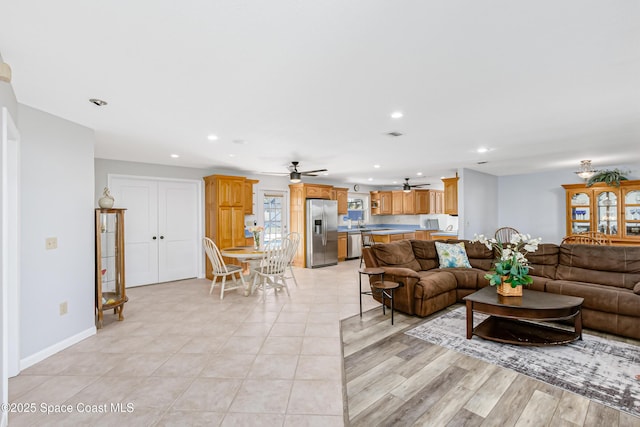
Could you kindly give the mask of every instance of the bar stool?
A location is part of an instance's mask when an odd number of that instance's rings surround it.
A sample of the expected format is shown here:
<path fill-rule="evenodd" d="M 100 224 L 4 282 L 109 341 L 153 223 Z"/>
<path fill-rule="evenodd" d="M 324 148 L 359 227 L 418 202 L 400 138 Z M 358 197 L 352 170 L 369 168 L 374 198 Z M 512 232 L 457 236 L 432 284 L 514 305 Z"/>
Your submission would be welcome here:
<path fill-rule="evenodd" d="M 365 268 L 359 270 L 359 290 L 360 296 L 359 294 L 360 302 L 360 317 L 362 317 L 362 295 L 372 295 L 372 291 L 362 291 L 362 286 L 361 279 L 363 274 L 368 276 L 369 279 L 371 276 L 380 275 L 380 282 L 384 281 L 383 276 L 384 278 L 384 269 L 380 268 Z"/>
<path fill-rule="evenodd" d="M 385 308 L 385 296 L 390 300 L 391 316 L 391 324 L 394 325 L 394 291 L 400 287 L 400 283 L 396 282 L 386 281 L 382 281 L 373 283 L 371 288 L 381 291 L 382 297 L 382 301 L 383 315 L 386 315 Z"/>

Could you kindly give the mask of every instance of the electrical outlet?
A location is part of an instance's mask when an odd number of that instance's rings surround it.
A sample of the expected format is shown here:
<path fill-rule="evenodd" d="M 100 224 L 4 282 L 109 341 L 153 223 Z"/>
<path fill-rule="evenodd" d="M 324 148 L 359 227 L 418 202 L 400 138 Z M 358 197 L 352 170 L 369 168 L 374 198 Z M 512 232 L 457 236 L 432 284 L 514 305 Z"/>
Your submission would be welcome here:
<path fill-rule="evenodd" d="M 51 238 L 46 238 L 45 245 L 46 249 L 49 250 L 53 249 L 57 249 L 57 237 L 49 237 Z"/>
<path fill-rule="evenodd" d="M 67 314 L 68 308 L 67 301 L 60 303 L 59 310 L 61 316 Z"/>

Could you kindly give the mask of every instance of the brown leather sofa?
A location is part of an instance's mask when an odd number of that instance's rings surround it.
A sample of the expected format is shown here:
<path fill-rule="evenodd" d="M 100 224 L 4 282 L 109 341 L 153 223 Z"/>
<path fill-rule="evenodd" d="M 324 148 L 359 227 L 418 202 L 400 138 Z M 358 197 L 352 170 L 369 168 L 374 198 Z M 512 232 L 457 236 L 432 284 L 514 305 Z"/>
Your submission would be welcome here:
<path fill-rule="evenodd" d="M 632 338 L 640 339 L 640 246 L 609 246 L 540 244 L 537 251 L 527 256 L 533 268 L 530 272 L 534 281 L 529 289 L 584 298 L 583 309 L 583 326 L 589 328 Z M 440 269 L 434 241 L 405 240 L 386 244 L 379 244 L 363 249 L 363 256 L 367 267 L 382 267 L 385 271 L 385 279 L 400 282 L 403 286 L 395 291 L 394 304 L 396 309 L 408 314 L 424 317 L 462 300 L 464 296 L 488 285 L 488 280 L 483 277 L 491 268 L 495 257 L 493 251 L 480 243 L 463 240 L 450 240 L 446 243 L 463 242 L 472 268 L 452 268 Z M 381 301 L 380 295 L 374 294 L 376 300 Z"/>

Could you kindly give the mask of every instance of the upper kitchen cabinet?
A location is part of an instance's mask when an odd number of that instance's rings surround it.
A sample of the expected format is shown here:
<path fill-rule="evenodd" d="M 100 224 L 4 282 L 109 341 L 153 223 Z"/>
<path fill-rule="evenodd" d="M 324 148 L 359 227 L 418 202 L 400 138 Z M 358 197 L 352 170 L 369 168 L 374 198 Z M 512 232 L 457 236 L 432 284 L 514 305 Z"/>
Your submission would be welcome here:
<path fill-rule="evenodd" d="M 442 190 L 413 190 L 415 193 L 415 214 L 442 214 L 444 209 L 443 205 L 444 197 Z"/>
<path fill-rule="evenodd" d="M 640 180 L 633 181 L 622 181 L 619 187 L 612 187 L 602 183 L 595 184 L 589 188 L 584 184 L 569 184 L 563 185 L 566 192 L 566 234 L 574 234 L 591 231 L 596 231 L 608 235 L 613 244 L 640 244 Z"/>
<path fill-rule="evenodd" d="M 392 205 L 391 214 L 396 215 L 403 214 L 404 212 L 403 205 L 404 193 L 401 189 L 397 191 L 392 191 L 392 200 L 391 207 Z"/>
<path fill-rule="evenodd" d="M 348 188 L 340 188 L 334 187 L 333 191 L 335 192 L 335 200 L 337 200 L 338 212 L 339 215 L 348 215 Z"/>
<path fill-rule="evenodd" d="M 305 198 L 322 199 L 331 199 L 333 186 L 328 185 L 316 184 L 306 184 L 302 184 L 305 194 Z"/>
<path fill-rule="evenodd" d="M 392 201 L 392 191 L 370 191 L 371 207 L 371 215 L 391 215 L 393 202 Z"/>
<path fill-rule="evenodd" d="M 444 184 L 444 213 L 451 215 L 458 215 L 458 183 L 459 177 L 457 176 L 452 178 L 443 178 L 442 180 Z"/>
<path fill-rule="evenodd" d="M 388 215 L 392 213 L 392 192 L 390 191 L 381 191 L 380 194 L 380 214 L 383 215 Z"/>
<path fill-rule="evenodd" d="M 259 182 L 258 180 L 245 179 L 244 186 L 244 212 L 246 215 L 250 215 L 254 214 L 254 209 L 253 186 Z"/>
<path fill-rule="evenodd" d="M 218 175 L 211 175 L 215 178 L 214 182 L 216 186 L 215 190 L 216 194 L 216 201 L 219 206 L 232 207 L 244 207 L 245 200 L 244 196 L 245 192 L 245 183 L 246 179 L 243 177 Z M 205 177 L 205 184 L 207 181 Z"/>

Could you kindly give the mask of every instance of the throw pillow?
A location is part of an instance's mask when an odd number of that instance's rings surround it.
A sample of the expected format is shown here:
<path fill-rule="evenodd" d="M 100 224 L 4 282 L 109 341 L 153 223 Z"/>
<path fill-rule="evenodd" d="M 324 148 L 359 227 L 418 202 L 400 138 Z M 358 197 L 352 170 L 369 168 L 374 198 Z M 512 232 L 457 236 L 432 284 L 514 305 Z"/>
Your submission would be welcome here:
<path fill-rule="evenodd" d="M 633 291 L 635 294 L 639 294 L 640 296 L 640 282 L 639 282 L 635 284 Z"/>
<path fill-rule="evenodd" d="M 439 258 L 440 268 L 471 268 L 466 252 L 463 241 L 455 244 L 447 244 L 439 242 L 435 242 L 437 252 Z"/>

